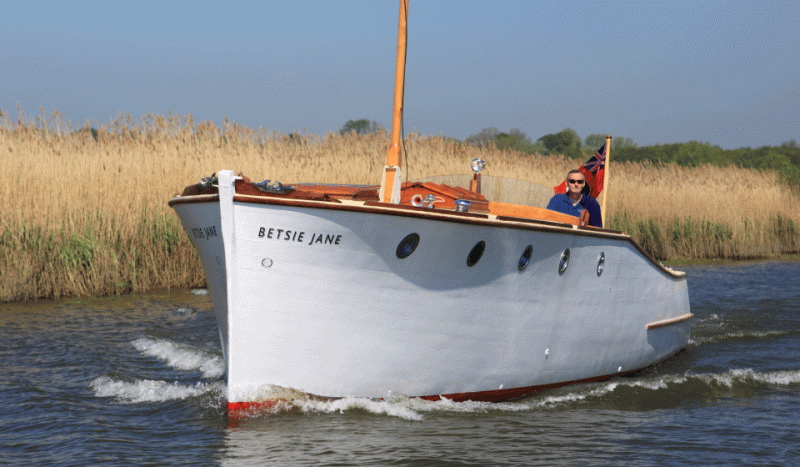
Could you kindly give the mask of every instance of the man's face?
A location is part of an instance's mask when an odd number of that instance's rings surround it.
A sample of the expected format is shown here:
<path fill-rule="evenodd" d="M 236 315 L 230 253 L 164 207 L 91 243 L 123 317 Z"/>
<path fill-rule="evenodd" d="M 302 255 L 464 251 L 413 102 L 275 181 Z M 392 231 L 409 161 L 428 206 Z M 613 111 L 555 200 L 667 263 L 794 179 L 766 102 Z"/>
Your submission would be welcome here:
<path fill-rule="evenodd" d="M 569 193 L 574 194 L 578 194 L 583 190 L 585 183 L 585 178 L 583 174 L 576 173 L 568 174 L 567 181 L 568 189 Z"/>

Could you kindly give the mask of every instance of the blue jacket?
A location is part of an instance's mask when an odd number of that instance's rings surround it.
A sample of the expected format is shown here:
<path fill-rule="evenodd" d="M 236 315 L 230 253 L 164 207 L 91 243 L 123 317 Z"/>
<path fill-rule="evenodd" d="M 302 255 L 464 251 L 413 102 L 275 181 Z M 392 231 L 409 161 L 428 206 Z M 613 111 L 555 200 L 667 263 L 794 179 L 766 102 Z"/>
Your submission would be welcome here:
<path fill-rule="evenodd" d="M 590 216 L 589 225 L 602 228 L 602 220 L 600 207 L 595 199 L 587 195 L 583 195 L 578 205 L 574 207 L 572 201 L 567 194 L 557 194 L 550 199 L 547 209 L 579 217 L 583 209 L 588 210 Z"/>

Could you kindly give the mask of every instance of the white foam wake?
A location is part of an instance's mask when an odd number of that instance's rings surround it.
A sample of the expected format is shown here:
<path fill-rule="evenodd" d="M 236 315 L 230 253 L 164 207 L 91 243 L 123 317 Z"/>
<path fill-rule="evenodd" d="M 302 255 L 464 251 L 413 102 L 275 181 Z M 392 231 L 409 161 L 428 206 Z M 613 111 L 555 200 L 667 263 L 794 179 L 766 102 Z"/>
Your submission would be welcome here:
<path fill-rule="evenodd" d="M 375 400 L 365 398 L 348 397 L 331 401 L 321 401 L 311 400 L 297 401 L 297 406 L 304 412 L 318 412 L 329 413 L 338 412 L 342 413 L 351 410 L 363 410 L 375 414 L 393 416 L 403 419 L 415 421 L 422 420 L 422 415 L 406 404 L 394 402 Z"/>
<path fill-rule="evenodd" d="M 222 384 L 218 382 L 212 383 L 197 383 L 193 385 L 184 385 L 153 380 L 142 380 L 131 382 L 116 380 L 106 376 L 96 378 L 91 382 L 91 386 L 94 390 L 97 397 L 115 397 L 124 403 L 160 402 L 200 396 L 211 391 L 220 391 Z"/>
<path fill-rule="evenodd" d="M 602 383 L 585 384 L 565 387 L 555 391 L 546 391 L 518 401 L 496 403 L 484 402 L 454 402 L 446 399 L 431 401 L 413 398 L 397 398 L 383 401 L 361 398 L 346 398 L 330 401 L 322 401 L 307 399 L 294 399 L 291 403 L 304 412 L 344 412 L 348 410 L 364 410 L 371 413 L 394 416 L 412 421 L 423 420 L 423 413 L 444 412 L 477 413 L 494 411 L 507 412 L 514 412 L 557 408 L 566 405 L 595 400 L 624 387 L 636 387 L 656 391 L 669 390 L 673 387 L 699 380 L 707 384 L 731 388 L 739 384 L 746 384 L 753 381 L 773 386 L 785 386 L 793 384 L 800 384 L 800 370 L 761 372 L 750 369 L 735 369 L 722 373 L 713 373 L 673 375 L 664 375 L 649 379 L 619 379 Z"/>
<path fill-rule="evenodd" d="M 695 318 L 693 329 L 695 336 L 689 340 L 689 345 L 699 345 L 723 342 L 730 340 L 775 338 L 789 335 L 797 331 L 791 330 L 751 330 L 731 331 L 728 324 L 719 315 L 713 314 L 703 318 Z"/>
<path fill-rule="evenodd" d="M 696 375 L 696 377 L 700 377 L 709 381 L 713 381 L 719 384 L 727 387 L 731 387 L 735 384 L 744 382 L 753 381 L 776 386 L 786 386 L 800 383 L 800 370 L 788 370 L 768 372 L 760 372 L 749 369 L 734 369 L 722 374 L 714 374 Z"/>
<path fill-rule="evenodd" d="M 376 400 L 365 398 L 348 397 L 330 401 L 324 401 L 308 399 L 292 400 L 291 405 L 304 412 L 343 413 L 350 410 L 361 410 L 378 415 L 386 415 L 412 421 L 424 420 L 424 413 L 482 413 L 494 411 L 501 412 L 518 412 L 545 408 L 588 398 L 591 394 L 570 393 L 564 395 L 550 396 L 532 400 L 495 403 L 491 402 L 476 402 L 472 401 L 456 402 L 445 398 L 435 401 L 413 398 L 398 398 L 391 400 Z"/>
<path fill-rule="evenodd" d="M 747 368 L 745 369 L 733 369 L 723 373 L 686 373 L 682 375 L 664 375 L 653 379 L 633 380 L 616 380 L 600 384 L 593 389 L 573 399 L 578 400 L 606 395 L 621 387 L 637 387 L 652 390 L 668 390 L 672 387 L 695 381 L 699 381 L 708 385 L 728 388 L 732 388 L 738 384 L 746 384 L 750 382 L 755 382 L 775 386 L 786 386 L 800 383 L 800 370 L 790 370 L 766 372 L 761 372 Z M 569 402 L 569 398 L 563 402 Z"/>
<path fill-rule="evenodd" d="M 175 343 L 167 340 L 145 338 L 141 338 L 132 342 L 135 348 L 146 355 L 160 359 L 176 369 L 187 371 L 199 370 L 205 378 L 218 378 L 224 374 L 224 363 L 221 357 L 187 345 Z"/>
<path fill-rule="evenodd" d="M 771 331 L 745 331 L 725 333 L 706 337 L 699 337 L 691 340 L 695 345 L 723 342 L 727 340 L 746 339 L 755 339 L 780 337 L 791 333 L 788 331 L 779 331 L 773 330 Z"/>

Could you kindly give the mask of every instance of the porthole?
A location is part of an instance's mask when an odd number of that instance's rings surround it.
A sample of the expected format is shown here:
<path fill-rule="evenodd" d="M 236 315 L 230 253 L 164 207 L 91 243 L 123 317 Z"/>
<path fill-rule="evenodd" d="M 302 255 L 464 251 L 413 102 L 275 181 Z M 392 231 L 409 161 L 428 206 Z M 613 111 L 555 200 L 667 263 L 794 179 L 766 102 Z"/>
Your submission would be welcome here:
<path fill-rule="evenodd" d="M 470 252 L 467 258 L 467 266 L 470 267 L 474 266 L 480 260 L 483 253 L 485 249 L 485 241 L 479 241 L 473 248 Z"/>
<path fill-rule="evenodd" d="M 597 276 L 601 275 L 604 269 L 604 264 L 605 260 L 604 256 L 604 252 L 601 252 L 598 259 L 597 270 Z"/>
<path fill-rule="evenodd" d="M 568 266 L 569 262 L 570 254 L 570 250 L 565 248 L 564 252 L 562 252 L 558 268 L 559 272 L 559 274 L 563 274 L 566 270 Z"/>
<path fill-rule="evenodd" d="M 420 236 L 416 233 L 411 233 L 404 238 L 399 244 L 396 250 L 396 254 L 398 258 L 403 259 L 411 255 L 415 250 L 419 244 Z"/>
<path fill-rule="evenodd" d="M 518 271 L 524 271 L 527 267 L 529 265 L 532 254 L 532 246 L 528 245 L 522 254 L 519 260 L 518 265 Z"/>

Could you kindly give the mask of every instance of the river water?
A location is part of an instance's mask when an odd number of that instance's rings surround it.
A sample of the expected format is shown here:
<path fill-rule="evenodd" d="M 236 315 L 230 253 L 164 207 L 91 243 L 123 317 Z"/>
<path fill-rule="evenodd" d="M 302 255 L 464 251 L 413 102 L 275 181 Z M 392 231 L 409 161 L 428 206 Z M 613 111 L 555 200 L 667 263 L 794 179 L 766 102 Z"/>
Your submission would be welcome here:
<path fill-rule="evenodd" d="M 0 465 L 484 465 L 800 465 L 800 262 L 758 262 L 732 265 L 686 267 L 695 318 L 689 348 L 668 361 L 633 376 L 552 390 L 510 403 L 461 403 L 402 400 L 383 402 L 355 398 L 328 402 L 304 402 L 295 410 L 229 420 L 223 408 L 223 364 L 210 296 L 201 290 L 174 290 L 145 296 L 0 305 Z"/>

